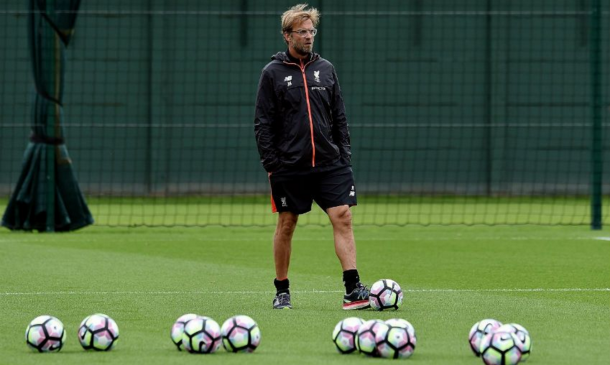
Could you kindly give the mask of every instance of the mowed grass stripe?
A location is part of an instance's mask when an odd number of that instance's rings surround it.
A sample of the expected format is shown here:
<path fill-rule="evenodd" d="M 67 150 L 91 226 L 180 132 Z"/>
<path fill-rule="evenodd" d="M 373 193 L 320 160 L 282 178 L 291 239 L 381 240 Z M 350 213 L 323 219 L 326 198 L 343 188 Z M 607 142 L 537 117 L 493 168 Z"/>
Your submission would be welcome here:
<path fill-rule="evenodd" d="M 0 293 L 0 295 L 11 296 L 76 295 L 196 295 L 200 294 L 239 295 L 266 295 L 275 293 L 275 291 L 268 290 L 266 291 L 100 291 L 96 292 L 86 291 L 70 291 L 48 292 L 10 292 Z M 506 288 L 502 289 L 403 289 L 403 293 L 448 293 L 452 294 L 471 293 L 500 292 L 578 292 L 610 292 L 610 288 Z M 313 290 L 292 290 L 292 294 L 332 294 L 343 293 L 343 290 Z"/>
<path fill-rule="evenodd" d="M 367 319 L 400 317 L 410 320 L 418 333 L 418 346 L 412 360 L 420 364 L 465 364 L 481 363 L 469 351 L 466 339 L 470 326 L 480 319 L 489 317 L 522 324 L 531 332 L 534 343 L 531 364 L 606 364 L 610 354 L 610 327 L 602 325 L 610 318 L 609 284 L 610 280 L 610 243 L 593 239 L 604 234 L 577 227 L 356 227 L 360 271 L 366 284 L 387 276 L 398 281 L 405 291 L 405 303 L 398 312 L 341 311 L 341 271 L 334 253 L 331 228 L 299 227 L 295 235 L 291 271 L 294 311 L 272 311 L 274 273 L 271 246 L 272 228 L 115 229 L 92 227 L 70 234 L 23 234 L 0 231 L 0 344 L 0 364 L 80 364 L 85 363 L 208 364 L 354 364 L 375 361 L 358 355 L 341 357 L 335 350 L 329 337 L 336 322 L 352 314 Z M 251 356 L 222 353 L 204 357 L 178 353 L 169 339 L 169 327 L 178 316 L 191 312 L 209 316 L 220 322 L 235 314 L 248 314 L 260 324 L 263 340 L 260 349 Z M 122 332 L 116 351 L 107 354 L 85 353 L 76 342 L 76 328 L 84 317 L 98 311 L 114 317 Z M 60 354 L 41 356 L 28 352 L 22 337 L 27 323 L 39 314 L 52 314 L 61 319 L 68 330 L 68 342 Z"/>

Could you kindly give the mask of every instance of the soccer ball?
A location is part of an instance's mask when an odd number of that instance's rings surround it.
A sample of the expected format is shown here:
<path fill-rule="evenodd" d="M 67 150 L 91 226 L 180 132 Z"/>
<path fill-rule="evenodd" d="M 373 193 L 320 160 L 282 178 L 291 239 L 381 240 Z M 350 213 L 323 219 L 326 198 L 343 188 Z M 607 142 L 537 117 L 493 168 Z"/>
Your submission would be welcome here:
<path fill-rule="evenodd" d="M 172 327 L 170 332 L 170 336 L 173 342 L 177 347 L 179 351 L 182 351 L 183 346 L 182 341 L 182 337 L 184 329 L 185 324 L 189 321 L 198 317 L 196 314 L 187 314 L 183 315 L 176 320 Z"/>
<path fill-rule="evenodd" d="M 395 359 L 400 358 L 408 358 L 413 354 L 416 344 L 416 337 L 414 327 L 407 321 L 403 319 L 392 319 L 385 321 L 388 327 L 380 327 L 376 334 L 376 343 L 377 351 L 382 358 L 391 358 Z"/>
<path fill-rule="evenodd" d="M 79 341 L 81 345 L 85 350 L 108 351 L 114 348 L 119 338 L 119 329 L 115 321 L 111 318 L 104 314 L 94 314 L 85 318 L 81 323 L 79 327 L 78 334 Z"/>
<path fill-rule="evenodd" d="M 474 324 L 471 329 L 469 333 L 469 341 L 470 347 L 474 353 L 477 357 L 481 355 L 480 347 L 481 341 L 485 335 L 490 334 L 502 325 L 502 323 L 494 319 L 484 319 Z"/>
<path fill-rule="evenodd" d="M 348 317 L 339 322 L 335 327 L 332 334 L 332 339 L 338 351 L 343 354 L 347 354 L 352 353 L 357 350 L 356 343 L 356 338 L 359 328 L 364 322 L 361 318 L 353 317 Z"/>
<path fill-rule="evenodd" d="M 531 352 L 532 344 L 530 336 L 528 331 L 522 326 L 518 324 L 514 323 L 505 324 L 498 328 L 495 332 L 511 332 L 515 334 L 518 340 L 517 345 L 521 352 L 521 362 L 525 362 L 529 357 Z"/>
<path fill-rule="evenodd" d="M 220 327 L 217 322 L 211 318 L 203 316 L 198 316 L 198 317 L 187 322 L 184 327 L 182 341 L 184 348 L 191 353 L 199 353 L 206 354 L 215 352 L 220 348 L 222 341 L 220 331 Z"/>
<path fill-rule="evenodd" d="M 32 351 L 45 352 L 56 352 L 61 350 L 66 339 L 66 333 L 62 322 L 58 319 L 52 316 L 47 315 L 43 315 L 37 317 L 30 322 L 26 329 L 25 336 L 26 344 Z"/>
<path fill-rule="evenodd" d="M 370 290 L 369 298 L 370 306 L 374 309 L 379 311 L 392 309 L 397 310 L 402 305 L 403 297 L 403 293 L 400 286 L 394 281 L 390 279 L 382 279 L 373 284 Z"/>
<path fill-rule="evenodd" d="M 359 351 L 364 354 L 371 357 L 379 357 L 380 355 L 377 349 L 376 335 L 380 330 L 384 330 L 388 326 L 382 321 L 377 319 L 373 319 L 365 322 L 359 328 L 356 337 L 356 345 Z"/>
<path fill-rule="evenodd" d="M 482 361 L 487 365 L 516 365 L 521 359 L 521 352 L 517 344 L 519 340 L 515 334 L 511 332 L 497 331 L 486 335 L 481 341 L 480 349 Z"/>
<path fill-rule="evenodd" d="M 221 334 L 223 347 L 230 352 L 242 352 L 251 353 L 259 346 L 261 339 L 261 331 L 257 324 L 251 317 L 244 315 L 236 315 L 226 320 L 223 324 L 220 330 Z"/>

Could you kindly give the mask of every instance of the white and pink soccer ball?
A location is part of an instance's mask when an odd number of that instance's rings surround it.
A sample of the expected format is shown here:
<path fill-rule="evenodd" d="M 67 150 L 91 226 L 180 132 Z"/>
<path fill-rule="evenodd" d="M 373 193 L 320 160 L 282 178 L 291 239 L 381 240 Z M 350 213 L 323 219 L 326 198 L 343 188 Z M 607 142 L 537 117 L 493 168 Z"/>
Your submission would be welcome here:
<path fill-rule="evenodd" d="M 357 334 L 360 327 L 364 322 L 361 318 L 355 317 L 348 317 L 337 323 L 332 333 L 332 339 L 338 351 L 342 354 L 347 354 L 352 353 L 358 350 L 357 345 Z"/>
<path fill-rule="evenodd" d="M 222 343 L 220 327 L 216 321 L 209 317 L 203 316 L 196 316 L 198 317 L 187 321 L 183 329 L 182 342 L 183 347 L 190 353 L 208 354 L 216 352 L 220 347 Z"/>
<path fill-rule="evenodd" d="M 382 279 L 375 282 L 371 287 L 369 295 L 369 303 L 372 308 L 379 311 L 386 310 L 397 310 L 402 305 L 403 299 L 403 293 L 399 284 L 393 280 L 389 279 Z"/>
<path fill-rule="evenodd" d="M 480 356 L 486 365 L 514 365 L 520 362 L 525 362 L 530 356 L 532 344 L 529 332 L 522 326 L 515 323 L 503 324 L 496 320 L 492 319 L 485 319 L 475 324 L 471 329 L 469 335 L 469 345 L 476 356 Z"/>
<path fill-rule="evenodd" d="M 469 333 L 469 337 L 468 338 L 470 347 L 473 352 L 477 357 L 481 355 L 480 347 L 482 339 L 487 335 L 490 334 L 502 325 L 502 323 L 494 319 L 483 319 L 473 325 Z"/>
<path fill-rule="evenodd" d="M 521 353 L 521 357 L 520 361 L 525 362 L 529 357 L 531 352 L 532 344 L 531 338 L 528 331 L 522 326 L 516 323 L 511 323 L 507 324 L 504 324 L 494 331 L 497 332 L 509 332 L 515 334 L 517 340 L 516 344 L 519 349 Z"/>
<path fill-rule="evenodd" d="M 184 326 L 185 326 L 187 322 L 198 317 L 199 316 L 195 314 L 189 313 L 190 314 L 185 314 L 179 317 L 172 326 L 170 333 L 171 340 L 176 345 L 178 350 L 182 351 L 183 347 L 182 338 L 184 330 Z"/>
<path fill-rule="evenodd" d="M 230 352 L 238 352 L 249 353 L 254 352 L 261 342 L 261 331 L 256 322 L 250 317 L 246 315 L 236 315 L 226 320 L 223 324 L 220 331 L 221 333 L 223 347 Z"/>
<path fill-rule="evenodd" d="M 377 345 L 376 336 L 378 332 L 383 331 L 387 331 L 388 326 L 384 321 L 376 319 L 365 321 L 359 328 L 356 337 L 356 345 L 360 353 L 372 357 L 381 357 L 377 349 Z"/>
<path fill-rule="evenodd" d="M 107 315 L 98 313 L 86 317 L 80 324 L 78 332 L 78 338 L 81 345 L 85 350 L 108 351 L 114 348 L 119 338 L 119 329 L 115 321 Z"/>
<path fill-rule="evenodd" d="M 385 321 L 386 326 L 380 326 L 376 333 L 375 342 L 376 340 L 376 350 L 380 357 L 393 359 L 406 358 L 410 357 L 413 353 L 415 349 L 417 341 L 414 327 L 407 320 L 397 318 L 395 319 L 390 319 Z"/>
<path fill-rule="evenodd" d="M 31 350 L 41 352 L 56 352 L 61 350 L 66 339 L 66 333 L 62 322 L 58 319 L 52 316 L 47 315 L 43 315 L 37 317 L 30 322 L 26 329 L 25 336 L 26 344 Z"/>
<path fill-rule="evenodd" d="M 515 334 L 511 332 L 497 330 L 489 334 L 485 335 L 481 341 L 480 348 L 480 355 L 485 365 L 517 365 L 521 360 L 522 354 L 517 344 L 519 341 Z"/>

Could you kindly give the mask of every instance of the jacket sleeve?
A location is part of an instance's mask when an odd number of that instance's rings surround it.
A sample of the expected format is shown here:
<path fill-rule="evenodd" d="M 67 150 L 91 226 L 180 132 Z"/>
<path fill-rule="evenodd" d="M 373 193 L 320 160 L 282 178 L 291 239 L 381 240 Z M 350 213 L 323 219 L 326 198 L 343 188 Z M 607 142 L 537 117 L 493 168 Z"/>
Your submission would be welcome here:
<path fill-rule="evenodd" d="M 274 90 L 272 79 L 265 70 L 263 70 L 259 82 L 256 100 L 254 126 L 254 131 L 261 162 L 264 168 L 268 172 L 275 172 L 281 165 L 275 143 L 277 141 L 276 136 L 276 129 L 274 125 L 277 111 L 277 102 Z"/>
<path fill-rule="evenodd" d="M 335 81 L 333 88 L 332 101 L 332 116 L 333 120 L 332 127 L 332 133 L 333 139 L 338 146 L 341 157 L 341 161 L 347 165 L 351 164 L 351 153 L 350 136 L 347 119 L 345 111 L 345 107 L 339 82 L 335 69 L 333 67 L 333 77 Z"/>

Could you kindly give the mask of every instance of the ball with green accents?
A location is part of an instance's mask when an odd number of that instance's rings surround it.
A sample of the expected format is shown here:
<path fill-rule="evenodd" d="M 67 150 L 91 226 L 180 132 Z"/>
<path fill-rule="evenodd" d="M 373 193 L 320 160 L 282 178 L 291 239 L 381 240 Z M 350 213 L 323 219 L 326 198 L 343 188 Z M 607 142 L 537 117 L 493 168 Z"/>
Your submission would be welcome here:
<path fill-rule="evenodd" d="M 61 350 L 66 340 L 66 334 L 63 323 L 55 317 L 48 315 L 41 315 L 32 320 L 26 328 L 25 336 L 26 344 L 31 350 L 39 352 L 57 352 Z"/>

